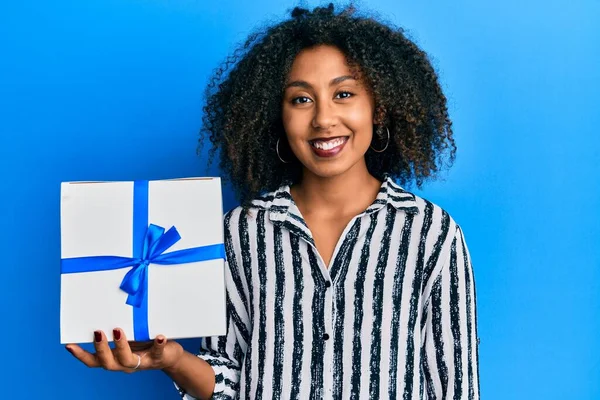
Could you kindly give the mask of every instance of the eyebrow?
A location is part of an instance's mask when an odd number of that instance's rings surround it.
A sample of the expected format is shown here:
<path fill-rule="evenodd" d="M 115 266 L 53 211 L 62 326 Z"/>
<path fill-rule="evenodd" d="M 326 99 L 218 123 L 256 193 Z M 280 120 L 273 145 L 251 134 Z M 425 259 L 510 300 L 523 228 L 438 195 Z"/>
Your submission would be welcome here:
<path fill-rule="evenodd" d="M 299 87 L 309 89 L 313 88 L 312 87 L 308 82 L 300 80 L 296 80 L 298 81 L 293 81 L 289 83 L 285 86 L 284 90 L 291 87 Z M 356 79 L 352 76 L 348 75 L 344 75 L 333 79 L 330 81 L 329 86 L 332 86 L 340 83 L 347 80 L 354 80 Z"/>

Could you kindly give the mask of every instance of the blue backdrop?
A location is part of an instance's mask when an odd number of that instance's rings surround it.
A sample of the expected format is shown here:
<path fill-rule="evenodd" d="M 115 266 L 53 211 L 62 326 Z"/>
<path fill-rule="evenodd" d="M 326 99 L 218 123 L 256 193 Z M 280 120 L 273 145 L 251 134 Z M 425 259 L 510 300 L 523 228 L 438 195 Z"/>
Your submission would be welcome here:
<path fill-rule="evenodd" d="M 486 399 L 600 399 L 600 273 L 600 150 L 600 100 L 600 5 L 599 1 L 507 0 L 501 2 L 463 1 L 441 2 L 375 0 L 358 3 L 407 28 L 413 39 L 431 54 L 449 99 L 459 151 L 456 164 L 444 178 L 416 192 L 447 209 L 463 227 L 474 264 L 478 295 L 482 396 Z M 196 156 L 202 90 L 212 69 L 259 23 L 284 17 L 296 2 L 271 0 L 221 0 L 217 2 L 181 0 L 4 1 L 0 4 L 0 237 L 2 259 L 0 284 L 2 349 L 0 398 L 101 399 L 157 399 L 178 397 L 167 378 L 158 371 L 127 375 L 87 369 L 72 358 L 59 343 L 59 182 L 70 180 L 131 180 L 219 174 L 218 169 L 207 169 L 206 156 Z M 225 210 L 235 205 L 230 189 L 225 187 Z M 192 350 L 198 341 L 184 342 Z"/>

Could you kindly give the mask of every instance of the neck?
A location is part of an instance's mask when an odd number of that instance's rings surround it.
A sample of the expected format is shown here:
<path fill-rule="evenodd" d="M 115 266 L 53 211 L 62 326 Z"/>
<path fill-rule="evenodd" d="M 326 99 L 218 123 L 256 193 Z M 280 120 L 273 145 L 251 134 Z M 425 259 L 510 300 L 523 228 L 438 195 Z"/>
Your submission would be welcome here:
<path fill-rule="evenodd" d="M 292 188 L 292 196 L 303 213 L 321 212 L 338 214 L 357 213 L 365 209 L 374 201 L 382 183 L 371 175 L 363 162 L 363 165 L 357 165 L 340 175 L 329 177 L 320 177 L 305 170 L 301 182 Z"/>

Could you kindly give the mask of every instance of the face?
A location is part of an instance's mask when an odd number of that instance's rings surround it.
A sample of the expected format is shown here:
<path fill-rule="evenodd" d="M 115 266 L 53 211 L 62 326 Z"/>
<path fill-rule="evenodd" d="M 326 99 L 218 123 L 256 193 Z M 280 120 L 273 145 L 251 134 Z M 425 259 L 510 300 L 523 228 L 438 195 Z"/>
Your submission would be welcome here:
<path fill-rule="evenodd" d="M 327 178 L 362 169 L 366 170 L 364 155 L 370 146 L 373 132 L 374 101 L 363 82 L 353 78 L 343 53 L 335 47 L 322 45 L 317 47 L 305 49 L 296 56 L 289 74 L 283 98 L 282 113 L 283 124 L 291 150 L 304 166 L 304 173 Z"/>

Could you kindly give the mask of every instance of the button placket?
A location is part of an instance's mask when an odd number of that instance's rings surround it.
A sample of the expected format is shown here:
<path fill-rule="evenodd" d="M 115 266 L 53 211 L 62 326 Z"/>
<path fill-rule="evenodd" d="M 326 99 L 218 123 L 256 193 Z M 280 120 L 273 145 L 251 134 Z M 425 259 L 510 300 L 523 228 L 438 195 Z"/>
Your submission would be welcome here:
<path fill-rule="evenodd" d="M 325 291 L 324 301 L 325 299 L 324 309 L 325 307 L 323 332 L 321 338 L 324 350 L 324 358 L 323 362 L 324 374 L 323 387 L 326 398 L 331 396 L 333 385 L 333 339 L 334 301 L 334 292 L 331 287 L 332 287 L 331 277 L 328 270 L 326 268 L 324 276 L 324 283 L 321 287 Z"/>

